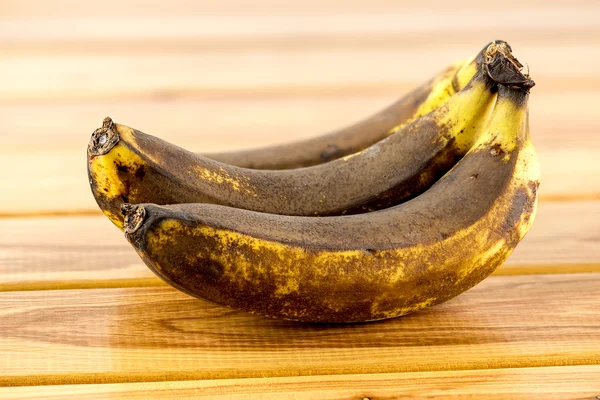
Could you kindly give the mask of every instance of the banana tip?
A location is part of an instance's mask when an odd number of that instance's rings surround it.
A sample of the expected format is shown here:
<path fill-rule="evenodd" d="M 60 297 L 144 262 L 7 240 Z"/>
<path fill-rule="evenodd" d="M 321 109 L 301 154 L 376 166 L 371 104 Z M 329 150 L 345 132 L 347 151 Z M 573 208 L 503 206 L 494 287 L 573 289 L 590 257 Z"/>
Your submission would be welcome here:
<path fill-rule="evenodd" d="M 143 206 L 139 205 L 123 204 L 121 207 L 121 212 L 124 217 L 123 229 L 126 234 L 132 234 L 136 232 L 141 226 L 145 220 L 146 212 L 145 208 Z"/>
<path fill-rule="evenodd" d="M 106 117 L 103 121 L 102 127 L 95 130 L 92 134 L 88 147 L 88 154 L 91 156 L 100 156 L 109 152 L 119 141 L 119 134 L 114 123 L 110 117 Z"/>

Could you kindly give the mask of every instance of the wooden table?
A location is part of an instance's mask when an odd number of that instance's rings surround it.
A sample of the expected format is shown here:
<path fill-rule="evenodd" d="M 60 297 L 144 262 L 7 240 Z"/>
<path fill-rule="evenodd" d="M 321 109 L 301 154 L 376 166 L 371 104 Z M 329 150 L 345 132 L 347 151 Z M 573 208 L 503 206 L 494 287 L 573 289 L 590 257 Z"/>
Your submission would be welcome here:
<path fill-rule="evenodd" d="M 539 5 L 510 0 L 498 4 L 469 0 L 406 7 L 393 0 L 350 1 L 326 0 L 237 2 L 233 0 L 60 2 L 0 1 L 0 183 L 0 386 L 0 398 L 118 398 L 319 399 L 444 398 L 458 396 L 486 399 L 593 399 L 600 394 L 600 7 L 597 1 L 547 1 Z M 527 62 L 537 83 L 531 95 L 531 128 L 543 168 L 539 213 L 533 229 L 504 266 L 478 286 L 450 302 L 402 318 L 369 324 L 309 326 L 252 316 L 188 297 L 162 283 L 144 266 L 120 234 L 97 210 L 86 181 L 85 150 L 90 135 L 106 115 L 185 147 L 205 151 L 280 143 L 322 133 L 371 114 L 453 61 L 471 55 L 491 39 L 509 40 L 519 58 Z"/>

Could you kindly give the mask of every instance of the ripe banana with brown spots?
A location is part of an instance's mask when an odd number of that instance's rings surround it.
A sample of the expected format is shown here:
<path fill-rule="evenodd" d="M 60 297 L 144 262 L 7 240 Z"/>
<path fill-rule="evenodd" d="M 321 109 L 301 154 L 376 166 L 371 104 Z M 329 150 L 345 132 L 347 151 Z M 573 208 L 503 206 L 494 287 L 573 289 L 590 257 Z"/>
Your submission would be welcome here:
<path fill-rule="evenodd" d="M 500 55 L 489 56 L 489 46 L 483 54 L 487 58 L 466 86 L 442 105 L 428 114 L 399 129 L 396 133 L 360 152 L 322 165 L 292 170 L 262 170 L 244 169 L 225 164 L 194 154 L 169 143 L 107 119 L 102 127 L 93 133 L 88 150 L 88 172 L 93 193 L 101 209 L 117 226 L 122 227 L 120 208 L 123 203 L 153 203 L 157 204 L 208 203 L 284 215 L 302 215 L 307 216 L 353 214 L 377 210 L 398 204 L 423 192 L 450 169 L 472 146 L 488 118 L 495 98 L 496 84 L 494 74 L 499 75 L 503 73 L 500 68 L 492 72 L 487 66 Z M 505 52 L 510 54 L 510 48 L 503 43 L 497 43 Z"/>
<path fill-rule="evenodd" d="M 220 162 L 245 168 L 278 170 L 313 166 L 344 157 L 362 150 L 385 138 L 393 131 L 432 111 L 465 86 L 482 64 L 483 50 L 475 56 L 449 66 L 430 80 L 379 112 L 357 123 L 320 136 L 296 142 L 255 149 L 227 152 L 202 154 L 207 157 Z"/>
<path fill-rule="evenodd" d="M 539 166 L 529 132 L 527 100 L 532 81 L 515 70 L 512 77 L 504 73 L 505 85 L 500 85 L 497 101 L 491 119 L 479 141 L 453 169 L 422 195 L 406 203 L 380 211 L 358 215 L 315 218 L 267 214 L 209 204 L 186 204 L 163 206 L 149 204 L 124 206 L 126 237 L 150 269 L 166 282 L 186 293 L 237 309 L 272 317 L 311 322 L 351 322 L 377 320 L 399 316 L 448 300 L 477 284 L 503 263 L 531 226 L 536 211 Z"/>

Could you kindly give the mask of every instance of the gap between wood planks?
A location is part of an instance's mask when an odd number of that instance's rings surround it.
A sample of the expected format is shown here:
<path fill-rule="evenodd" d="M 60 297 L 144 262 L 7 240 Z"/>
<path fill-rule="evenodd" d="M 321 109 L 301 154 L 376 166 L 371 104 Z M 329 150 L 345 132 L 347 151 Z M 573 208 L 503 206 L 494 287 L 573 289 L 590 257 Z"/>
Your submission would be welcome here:
<path fill-rule="evenodd" d="M 30 399 L 30 392 L 39 393 L 45 385 L 52 391 L 64 390 L 69 393 L 87 393 L 86 387 L 103 387 L 98 393 L 104 394 L 112 389 L 131 389 L 152 386 L 161 392 L 160 399 L 167 399 L 171 397 L 162 397 L 163 385 L 174 390 L 178 387 L 188 387 L 196 385 L 210 390 L 209 397 L 213 395 L 215 390 L 224 393 L 224 386 L 229 388 L 230 393 L 236 390 L 245 395 L 239 399 L 246 399 L 248 386 L 255 381 L 259 384 L 263 382 L 284 382 L 293 387 L 293 382 L 300 382 L 303 388 L 312 381 L 327 380 L 339 381 L 340 386 L 347 388 L 348 380 L 359 381 L 357 386 L 364 388 L 372 377 L 385 375 L 396 376 L 401 380 L 395 384 L 406 385 L 405 378 L 421 379 L 429 377 L 442 377 L 436 384 L 451 383 L 459 376 L 464 384 L 464 379 L 473 373 L 483 374 L 487 380 L 472 382 L 480 389 L 475 391 L 471 395 L 477 394 L 491 382 L 494 374 L 498 371 L 521 377 L 529 371 L 547 374 L 549 369 L 575 369 L 574 375 L 568 379 L 571 390 L 564 387 L 561 392 L 576 393 L 580 391 L 600 393 L 599 385 L 592 380 L 599 378 L 598 365 L 591 364 L 545 365 L 522 366 L 482 369 L 463 369 L 415 372 L 385 373 L 365 373 L 294 376 L 281 375 L 260 377 L 203 379 L 194 373 L 171 373 L 129 374 L 125 375 L 105 373 L 100 379 L 97 374 L 70 374 L 68 378 L 64 376 L 23 377 L 13 381 L 0 378 L 0 399 L 9 399 L 14 400 L 22 397 L 12 397 L 22 391 L 29 394 L 23 399 Z M 528 384 L 511 387 L 509 382 L 500 383 L 504 389 L 515 390 L 520 386 L 524 390 L 532 386 L 534 381 L 529 381 Z M 561 380 L 560 375 L 541 387 L 552 390 L 554 385 Z M 556 398 L 545 395 L 539 400 L 550 400 Z M 497 395 L 499 388 L 492 386 L 493 395 Z M 549 375 L 541 375 L 535 384 L 540 385 L 541 379 Z M 192 389 L 194 397 L 203 393 Z M 53 399 L 44 395 L 43 399 Z M 513 397 L 501 397 L 505 400 Z M 295 400 L 302 398 L 293 396 Z M 426 400 L 434 397 L 426 396 Z M 514 400 L 523 398 L 516 396 Z M 580 400 L 588 400 L 585 396 Z M 240 383 L 240 388 L 234 387 Z M 56 398 L 64 399 L 62 395 Z M 486 400 L 495 397 L 485 397 Z M 581 382 L 587 378 L 591 380 Z M 590 400 L 597 400 L 591 396 Z M 534 396 L 527 399 L 533 400 Z M 177 394 L 174 398 L 180 398 Z M 375 385 L 381 384 L 376 381 Z M 140 397 L 146 399 L 151 397 Z"/>
<path fill-rule="evenodd" d="M 197 398 L 224 399 L 247 399 L 249 395 L 259 395 L 266 400 L 292 399 L 296 400 L 329 399 L 374 399 L 404 397 L 430 399 L 443 399 L 467 396 L 471 399 L 492 399 L 502 395 L 502 399 L 522 399 L 526 393 L 529 400 L 550 400 L 568 394 L 574 398 L 592 400 L 600 391 L 600 365 L 549 367 L 402 373 L 345 375 L 296 377 L 182 381 L 112 384 L 64 385 L 44 387 L 42 395 L 40 386 L 0 388 L 0 399 L 80 399 L 105 398 L 109 396 L 125 396 L 129 399 L 145 399 L 157 397 L 164 399 Z"/>

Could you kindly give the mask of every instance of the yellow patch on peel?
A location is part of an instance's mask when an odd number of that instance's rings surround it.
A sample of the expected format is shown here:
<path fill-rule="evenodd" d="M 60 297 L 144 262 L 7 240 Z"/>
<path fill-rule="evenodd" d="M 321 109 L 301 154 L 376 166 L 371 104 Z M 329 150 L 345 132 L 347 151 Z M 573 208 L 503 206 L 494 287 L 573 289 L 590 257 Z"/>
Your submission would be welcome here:
<path fill-rule="evenodd" d="M 527 119 L 527 108 L 517 105 L 510 99 L 502 98 L 504 99 L 498 99 L 494 107 L 492 117 L 488 125 L 480 136 L 478 141 L 474 147 L 475 150 L 491 146 L 490 156 L 501 156 L 504 162 L 508 162 L 512 153 L 517 147 L 520 141 L 526 140 L 529 142 L 524 144 L 521 153 L 533 151 L 534 154 L 526 156 L 533 163 L 537 162 L 537 158 L 532 146 L 529 141 L 528 135 L 524 135 L 523 132 L 528 132 Z"/>
<path fill-rule="evenodd" d="M 130 187 L 126 187 L 119 175 L 119 168 L 124 169 L 132 173 L 147 165 L 137 154 L 124 144 L 123 139 L 128 139 L 128 131 L 119 130 L 120 139 L 118 143 L 105 154 L 93 157 L 89 162 L 89 168 L 92 180 L 95 186 L 95 196 L 99 197 L 103 197 L 111 201 L 117 199 L 120 201 L 121 196 L 128 196 L 135 195 L 135 190 Z M 106 209 L 102 209 L 103 213 L 107 216 L 112 223 L 116 225 L 119 229 L 123 230 L 123 216 Z"/>
<path fill-rule="evenodd" d="M 360 154 L 364 153 L 364 150 L 358 152 L 356 152 L 346 156 L 341 159 L 345 162 L 346 162 L 352 158 Z"/>
<path fill-rule="evenodd" d="M 119 142 L 104 155 L 96 156 L 89 161 L 90 171 L 93 179 L 97 187 L 99 194 L 111 199 L 117 198 L 126 193 L 125 187 L 118 175 L 118 168 L 126 168 L 131 171 L 135 171 L 146 164 L 139 156 L 128 147 L 123 144 L 131 139 L 131 129 L 121 125 L 116 125 L 120 137 Z"/>
<path fill-rule="evenodd" d="M 279 285 L 275 291 L 276 296 L 277 295 L 286 295 L 299 290 L 299 281 L 296 279 L 289 279 L 289 277 L 284 285 Z"/>
<path fill-rule="evenodd" d="M 475 61 L 477 56 L 474 56 L 469 59 L 464 61 L 461 66 L 456 73 L 455 79 L 459 90 L 465 87 L 477 72 L 479 67 Z"/>
<path fill-rule="evenodd" d="M 256 197 L 257 195 L 254 187 L 247 182 L 247 181 L 232 177 L 227 171 L 220 167 L 218 171 L 198 166 L 194 168 L 200 179 L 219 185 L 226 185 L 232 190 Z"/>
<path fill-rule="evenodd" d="M 335 271 L 337 276 L 343 276 L 347 274 L 347 272 L 343 267 L 346 263 L 366 257 L 363 251 L 357 250 L 344 250 L 342 251 L 321 251 L 314 255 L 313 262 L 314 265 L 322 266 L 325 267 L 319 270 L 321 271 L 315 271 L 316 274 L 324 277 L 328 276 L 327 272 Z"/>
<path fill-rule="evenodd" d="M 389 277 L 389 281 L 391 284 L 395 284 L 404 279 L 406 275 L 404 269 L 403 270 L 404 266 L 402 262 L 400 264 L 396 270 L 391 273 Z"/>
<path fill-rule="evenodd" d="M 527 141 L 519 154 L 519 158 L 515 170 L 515 176 L 518 178 L 513 186 L 513 190 L 525 189 L 529 196 L 535 198 L 532 207 L 530 215 L 522 214 L 521 219 L 518 229 L 519 238 L 523 239 L 529 230 L 537 214 L 538 203 L 537 198 L 537 193 L 538 187 L 541 177 L 539 160 L 532 142 L 527 137 Z"/>
<path fill-rule="evenodd" d="M 457 69 L 457 68 L 451 70 L 437 81 L 436 81 L 432 90 L 425 101 L 420 105 L 415 113 L 410 120 L 406 121 L 405 124 L 409 123 L 420 117 L 429 113 L 442 105 L 452 96 L 456 94 L 452 82 Z"/>
<path fill-rule="evenodd" d="M 284 295 L 299 290 L 300 271 L 297 266 L 310 259 L 310 263 L 315 275 L 325 279 L 350 279 L 357 271 L 348 271 L 343 267 L 357 260 L 365 264 L 376 262 L 381 264 L 379 270 L 383 281 L 388 281 L 391 287 L 412 276 L 414 271 L 407 273 L 403 260 L 427 260 L 429 254 L 435 253 L 448 246 L 458 249 L 457 242 L 469 241 L 469 246 L 481 249 L 465 259 L 463 254 L 457 254 L 455 259 L 448 259 L 448 265 L 462 265 L 456 272 L 459 277 L 458 283 L 474 269 L 492 257 L 502 245 L 499 240 L 489 248 L 489 238 L 477 232 L 484 232 L 486 221 L 482 221 L 443 240 L 427 246 L 421 245 L 410 248 L 377 251 L 382 257 L 375 261 L 376 257 L 361 250 L 323 251 L 310 254 L 306 249 L 277 242 L 260 239 L 232 231 L 204 226 L 190 228 L 175 220 L 164 220 L 154 235 L 148 235 L 149 246 L 160 253 L 160 247 L 173 245 L 173 232 L 179 232 L 188 235 L 214 238 L 218 244 L 210 256 L 225 267 L 224 273 L 234 280 L 240 279 L 257 284 L 264 279 L 269 279 L 265 271 L 270 270 L 270 277 L 277 276 L 275 294 Z M 267 260 L 277 259 L 277 265 L 261 265 L 260 257 L 251 262 L 237 250 L 245 246 L 256 254 L 270 254 Z M 402 313 L 412 311 L 425 307 L 427 302 L 412 305 Z M 446 265 L 429 265 L 427 269 L 444 269 Z M 383 268 L 386 259 L 391 261 Z M 436 299 L 429 299 L 429 304 Z"/>
<path fill-rule="evenodd" d="M 451 97 L 436 113 L 432 114 L 435 118 L 438 125 L 448 127 L 448 132 L 445 133 L 445 140 L 454 139 L 454 144 L 465 153 L 477 142 L 489 120 L 494 108 L 494 102 L 496 95 L 489 90 L 483 82 L 473 82 L 472 87 L 467 91 L 461 92 Z"/>
<path fill-rule="evenodd" d="M 117 130 L 122 141 L 126 142 L 128 145 L 132 146 L 135 150 L 139 151 L 151 162 L 157 165 L 161 165 L 158 159 L 153 158 L 151 152 L 145 152 L 141 151 L 136 137 L 133 129 L 125 125 L 115 124 Z"/>
<path fill-rule="evenodd" d="M 148 246 L 156 252 L 160 252 L 162 247 L 173 245 L 173 234 L 177 233 L 194 236 L 200 236 L 215 239 L 218 249 L 210 253 L 210 258 L 224 266 L 223 273 L 233 281 L 241 280 L 241 281 L 261 283 L 267 276 L 267 271 L 271 270 L 271 275 L 277 276 L 275 295 L 284 295 L 299 290 L 299 278 L 300 272 L 290 269 L 280 268 L 276 265 L 264 265 L 259 261 L 250 262 L 244 254 L 238 251 L 234 252 L 227 251 L 227 249 L 248 246 L 251 252 L 261 254 L 268 252 L 277 259 L 281 267 L 288 261 L 303 257 L 306 252 L 301 248 L 288 248 L 284 245 L 276 242 L 262 241 L 231 231 L 217 229 L 205 226 L 194 228 L 187 227 L 177 220 L 167 220 L 161 222 L 159 228 L 147 236 Z M 278 269 L 278 273 L 273 273 L 273 268 Z"/>
<path fill-rule="evenodd" d="M 432 88 L 425 101 L 419 106 L 414 114 L 408 119 L 390 129 L 388 135 L 394 134 L 407 125 L 419 118 L 429 113 L 442 105 L 452 96 L 456 93 L 452 83 L 454 76 L 463 65 L 464 61 L 460 61 L 455 63 L 434 80 Z"/>
<path fill-rule="evenodd" d="M 125 186 L 119 178 L 118 169 L 119 167 L 131 170 L 137 170 L 146 163 L 135 153 L 119 142 L 107 153 L 103 155 L 94 157 L 90 162 L 90 170 L 94 181 L 97 186 L 98 193 L 110 199 L 118 198 L 126 192 Z"/>
<path fill-rule="evenodd" d="M 162 221 L 159 227 L 156 231 L 149 234 L 147 238 L 148 242 L 150 248 L 156 249 L 168 245 L 174 241 L 171 235 L 183 232 L 188 229 L 180 221 L 169 219 L 165 219 L 167 220 Z"/>
<path fill-rule="evenodd" d="M 226 170 L 221 167 L 217 170 L 198 166 L 194 170 L 196 173 L 198 178 L 219 185 L 225 185 L 235 191 L 242 192 L 248 195 L 256 197 L 257 196 L 255 188 L 247 180 L 244 180 L 231 176 Z M 132 129 L 124 125 L 117 124 L 117 129 L 122 139 L 139 151 L 140 148 Z M 157 167 L 163 166 L 165 161 L 152 157 L 152 154 L 145 154 L 146 158 Z"/>
<path fill-rule="evenodd" d="M 161 223 L 159 227 L 147 237 L 149 248 L 158 253 L 162 247 L 169 246 L 174 243 L 173 237 L 174 233 L 211 238 L 217 242 L 217 248 L 210 256 L 226 267 L 224 273 L 235 279 L 241 278 L 248 281 L 266 279 L 267 272 L 280 278 L 277 284 L 276 294 L 287 294 L 299 289 L 299 283 L 300 271 L 291 268 L 295 261 L 308 258 L 309 254 L 305 249 L 277 242 L 258 239 L 237 232 L 204 226 L 193 228 L 188 227 L 176 220 L 167 219 Z M 324 251 L 310 254 L 312 263 L 315 267 L 315 274 L 325 276 L 333 271 L 339 276 L 345 275 L 344 265 L 352 259 L 362 258 L 366 254 L 359 250 L 350 250 L 348 251 Z M 253 253 L 260 254 L 269 253 L 268 259 L 278 259 L 278 265 L 263 265 L 255 259 L 252 263 L 240 251 L 230 250 L 246 247 Z M 327 268 L 319 269 L 319 265 Z"/>
<path fill-rule="evenodd" d="M 378 311 L 377 307 L 379 304 L 378 302 L 374 302 L 371 309 L 374 315 L 379 315 L 379 317 L 371 321 L 393 318 L 409 314 L 420 310 L 430 306 L 436 302 L 438 298 L 427 298 L 426 300 L 412 304 L 410 307 L 402 307 L 394 309 L 389 311 L 383 312 Z"/>
<path fill-rule="evenodd" d="M 435 120 L 437 125 L 441 127 L 447 127 L 447 130 L 440 135 L 439 140 L 448 141 L 453 140 L 456 147 L 464 154 L 469 151 L 481 136 L 482 132 L 489 120 L 494 106 L 494 102 L 496 95 L 489 90 L 483 82 L 473 82 L 472 88 L 468 90 L 447 97 L 445 102 L 438 106 L 429 117 Z M 414 124 L 419 124 L 418 119 Z"/>
<path fill-rule="evenodd" d="M 105 215 L 107 216 L 110 221 L 120 229 L 123 230 L 124 225 L 123 216 L 121 215 L 116 214 L 108 210 L 102 210 Z"/>

